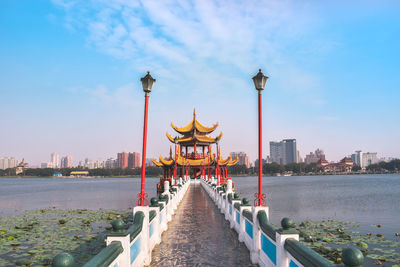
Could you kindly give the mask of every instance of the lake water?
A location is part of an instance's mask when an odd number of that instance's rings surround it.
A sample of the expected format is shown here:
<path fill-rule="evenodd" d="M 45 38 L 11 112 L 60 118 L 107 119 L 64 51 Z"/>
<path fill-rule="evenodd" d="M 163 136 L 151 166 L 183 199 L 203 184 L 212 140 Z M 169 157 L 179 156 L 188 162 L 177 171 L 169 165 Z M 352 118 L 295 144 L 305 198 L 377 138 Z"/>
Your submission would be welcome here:
<path fill-rule="evenodd" d="M 315 176 L 263 177 L 263 190 L 267 195 L 267 202 L 270 209 L 270 218 L 272 222 L 278 224 L 283 217 L 289 217 L 297 221 L 308 219 L 317 220 L 330 219 L 360 222 L 362 232 L 375 232 L 379 229 L 369 226 L 380 223 L 383 227 L 378 231 L 384 234 L 387 238 L 395 239 L 394 233 L 400 232 L 400 175 L 358 175 Z M 54 178 L 5 178 L 0 180 L 0 216 L 6 216 L 21 212 L 28 209 L 44 208 L 54 206 L 63 209 L 85 208 L 90 209 L 127 209 L 134 206 L 140 189 L 140 178 L 96 178 L 76 179 Z M 257 177 L 233 177 L 235 189 L 242 197 L 246 197 L 253 201 L 257 187 Z M 149 199 L 156 195 L 156 184 L 160 179 L 154 178 L 146 178 L 146 191 L 149 195 Z"/>
<path fill-rule="evenodd" d="M 274 177 L 263 177 L 263 191 L 267 196 L 267 203 L 270 208 L 270 220 L 279 225 L 280 220 L 284 217 L 289 217 L 297 221 L 302 221 L 306 219 L 317 220 L 323 220 L 330 219 L 348 221 L 354 221 L 360 224 L 360 232 L 383 233 L 388 239 L 397 239 L 393 233 L 400 232 L 400 174 L 387 174 L 385 175 L 346 175 Z M 236 191 L 243 197 L 254 200 L 254 194 L 257 190 L 258 177 L 233 177 Z M 372 224 L 381 224 L 383 228 L 371 227 Z"/>

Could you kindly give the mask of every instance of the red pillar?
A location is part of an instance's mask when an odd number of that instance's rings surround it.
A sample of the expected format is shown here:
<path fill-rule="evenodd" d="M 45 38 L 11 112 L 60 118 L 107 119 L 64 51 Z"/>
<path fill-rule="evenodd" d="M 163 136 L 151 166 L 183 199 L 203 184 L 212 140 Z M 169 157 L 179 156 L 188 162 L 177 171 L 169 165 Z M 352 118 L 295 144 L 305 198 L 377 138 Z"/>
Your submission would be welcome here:
<path fill-rule="evenodd" d="M 216 169 L 217 179 L 217 185 L 220 185 L 220 181 L 219 168 L 219 147 L 217 143 L 217 165 Z"/>
<path fill-rule="evenodd" d="M 196 142 L 194 145 L 194 155 L 195 155 L 194 159 L 196 159 L 196 155 L 197 151 Z"/>
<path fill-rule="evenodd" d="M 174 159 L 175 163 L 174 170 L 175 186 L 177 186 L 177 146 L 175 143 L 175 161 Z"/>
<path fill-rule="evenodd" d="M 142 162 L 141 183 L 141 191 L 138 197 L 138 202 L 137 204 L 141 206 L 145 206 L 147 205 L 147 201 L 146 197 L 147 195 L 145 192 L 145 170 L 146 166 L 145 165 L 146 155 L 147 135 L 147 130 L 148 110 L 148 105 L 149 95 L 147 92 L 145 95 L 144 120 L 143 137 L 142 158 Z"/>
<path fill-rule="evenodd" d="M 258 179 L 258 195 L 256 198 L 256 206 L 265 206 L 265 195 L 263 195 L 262 190 L 262 91 L 258 89 L 258 172 L 259 170 Z"/>

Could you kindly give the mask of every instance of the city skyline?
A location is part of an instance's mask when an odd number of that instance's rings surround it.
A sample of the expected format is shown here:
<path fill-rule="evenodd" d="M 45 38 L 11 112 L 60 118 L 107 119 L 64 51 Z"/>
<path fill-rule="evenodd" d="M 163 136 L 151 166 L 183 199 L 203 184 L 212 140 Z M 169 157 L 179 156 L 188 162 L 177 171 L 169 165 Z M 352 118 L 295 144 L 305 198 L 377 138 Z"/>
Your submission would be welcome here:
<path fill-rule="evenodd" d="M 329 159 L 337 161 L 356 150 L 377 152 L 382 157 L 399 157 L 400 143 L 397 136 L 400 126 L 395 123 L 400 115 L 400 109 L 396 101 L 400 97 L 398 72 L 400 63 L 395 56 L 400 45 L 400 36 L 398 11 L 400 3 L 393 1 L 364 1 L 325 3 L 311 1 L 306 3 L 273 1 L 261 2 L 256 5 L 235 1 L 218 4 L 212 1 L 178 3 L 121 1 L 110 1 L 99 3 L 56 0 L 31 2 L 13 1 L 0 1 L 1 58 L 0 67 L 3 77 L 0 82 L 1 111 L 4 115 L 0 135 L 0 156 L 22 158 L 37 165 L 53 151 L 58 151 L 60 155 L 71 155 L 73 159 L 106 158 L 121 151 L 141 151 L 143 116 L 143 93 L 139 79 L 149 70 L 157 81 L 149 98 L 148 158 L 169 149 L 170 143 L 163 137 L 171 121 L 179 127 L 191 119 L 193 107 L 197 110 L 199 120 L 207 126 L 219 122 L 219 129 L 225 134 L 221 140 L 225 155 L 232 151 L 244 151 L 252 161 L 257 158 L 257 94 L 251 79 L 260 67 L 269 78 L 263 96 L 263 140 L 280 140 L 295 137 L 303 157 L 318 147 L 323 148 Z M 269 155 L 268 142 L 264 142 L 263 156 Z"/>
<path fill-rule="evenodd" d="M 91 169 L 96 168 L 129 168 L 141 167 L 141 154 L 138 152 L 118 152 L 115 158 L 108 156 L 105 158 L 97 158 L 97 160 L 93 160 L 87 157 L 82 160 L 81 159 L 73 161 L 72 155 L 67 155 L 60 158 L 58 153 L 52 152 L 50 155 L 50 161 L 42 161 L 38 164 L 34 164 L 27 162 L 29 167 L 40 168 L 62 168 L 67 165 L 71 167 L 82 167 Z M 314 154 L 312 151 L 308 154 L 304 154 L 304 158 L 299 157 L 301 154 L 299 150 L 296 150 L 297 146 L 296 139 L 285 139 L 279 142 L 273 141 L 268 142 L 270 146 L 278 146 L 271 154 L 271 150 L 263 159 L 266 163 L 274 162 L 279 164 L 298 163 L 304 163 L 309 164 L 318 162 L 322 159 L 332 163 L 340 161 L 327 158 L 323 150 L 317 147 Z M 378 156 L 378 152 L 364 152 L 357 150 L 349 153 L 344 153 L 340 159 L 349 158 L 356 164 L 364 168 L 371 164 L 375 164 L 381 161 L 389 162 L 399 157 L 392 157 Z M 238 165 L 246 165 L 247 168 L 254 164 L 258 159 L 253 160 L 248 156 L 246 152 L 240 151 L 226 153 L 226 156 L 230 155 L 232 159 L 239 158 Z M 5 169 L 4 166 L 9 166 L 16 167 L 20 161 L 14 157 L 0 157 L 0 169 Z M 146 166 L 153 166 L 152 157 L 146 157 Z M 291 156 L 287 157 L 286 151 L 296 152 L 296 159 Z M 67 160 L 68 164 L 62 163 Z M 288 144 L 291 149 L 286 147 Z"/>

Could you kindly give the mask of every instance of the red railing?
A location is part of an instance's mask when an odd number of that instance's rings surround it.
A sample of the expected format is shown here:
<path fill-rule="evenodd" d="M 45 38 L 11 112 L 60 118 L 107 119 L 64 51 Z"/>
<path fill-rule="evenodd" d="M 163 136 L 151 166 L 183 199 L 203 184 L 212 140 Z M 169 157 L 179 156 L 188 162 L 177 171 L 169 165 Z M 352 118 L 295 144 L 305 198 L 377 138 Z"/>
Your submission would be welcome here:
<path fill-rule="evenodd" d="M 193 153 L 188 153 L 187 156 L 188 159 L 203 159 L 207 157 L 207 154 L 202 155 L 204 154 L 202 153 L 197 153 L 191 152 Z M 182 157 L 186 157 L 184 153 L 182 153 Z"/>

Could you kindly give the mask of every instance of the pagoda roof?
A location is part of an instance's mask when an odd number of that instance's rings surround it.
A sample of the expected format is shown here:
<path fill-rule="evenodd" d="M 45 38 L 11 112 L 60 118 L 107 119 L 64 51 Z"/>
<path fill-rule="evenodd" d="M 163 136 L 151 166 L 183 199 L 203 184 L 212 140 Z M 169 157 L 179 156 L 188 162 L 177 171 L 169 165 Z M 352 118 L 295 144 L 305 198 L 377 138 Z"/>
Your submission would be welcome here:
<path fill-rule="evenodd" d="M 218 126 L 218 122 L 211 127 L 207 127 L 201 124 L 196 118 L 196 113 L 195 108 L 193 114 L 193 119 L 189 124 L 184 127 L 179 127 L 175 126 L 171 121 L 171 127 L 177 132 L 183 135 L 186 135 L 192 132 L 195 132 L 204 134 L 208 134 L 214 131 Z"/>
<path fill-rule="evenodd" d="M 183 165 L 187 166 L 196 167 L 211 165 L 215 165 L 217 164 L 216 157 L 213 153 L 209 156 L 208 156 L 203 159 L 187 159 L 184 157 L 180 156 L 180 154 L 178 150 L 177 158 L 177 162 L 176 162 L 178 166 L 183 166 Z M 174 159 L 171 154 L 170 154 L 169 158 L 164 158 L 160 155 L 158 162 L 157 160 L 153 158 L 152 161 L 156 166 L 163 167 L 171 167 L 175 165 L 175 163 Z M 232 158 L 230 154 L 226 159 L 221 159 L 221 157 L 218 161 L 218 165 L 221 166 L 230 166 L 234 165 L 238 162 L 239 158 L 237 156 L 235 160 L 232 160 Z"/>
<path fill-rule="evenodd" d="M 222 138 L 222 131 L 218 136 L 214 138 L 212 137 L 201 135 L 194 134 L 191 136 L 187 136 L 179 137 L 177 140 L 178 144 L 185 145 L 192 145 L 196 144 L 201 145 L 207 145 L 215 143 Z M 173 143 L 174 143 L 174 138 L 167 132 L 166 131 L 166 135 L 169 140 Z"/>
<path fill-rule="evenodd" d="M 215 157 L 213 155 L 205 158 L 203 159 L 186 159 L 186 158 L 179 155 L 177 157 L 177 165 L 180 166 L 184 166 L 182 165 L 188 166 L 192 166 L 192 167 L 196 166 L 209 165 L 207 164 L 213 165 L 215 161 Z M 160 167 L 169 166 L 174 166 L 175 162 L 173 158 L 171 157 L 168 159 L 166 159 L 161 156 L 160 156 L 158 161 L 153 158 L 152 161 L 155 165 Z"/>

